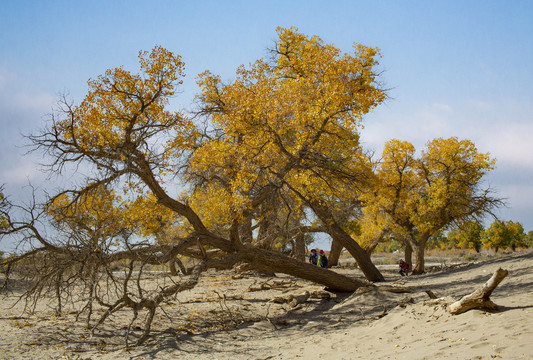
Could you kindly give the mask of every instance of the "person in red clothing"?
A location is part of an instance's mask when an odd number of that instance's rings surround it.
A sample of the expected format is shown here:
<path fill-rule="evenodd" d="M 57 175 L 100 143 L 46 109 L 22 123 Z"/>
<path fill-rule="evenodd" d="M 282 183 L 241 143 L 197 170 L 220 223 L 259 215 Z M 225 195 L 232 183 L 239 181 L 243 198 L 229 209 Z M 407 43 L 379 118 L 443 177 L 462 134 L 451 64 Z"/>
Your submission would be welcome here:
<path fill-rule="evenodd" d="M 399 273 L 403 276 L 408 276 L 408 273 L 409 267 L 408 263 L 403 260 L 400 260 L 399 265 Z"/>

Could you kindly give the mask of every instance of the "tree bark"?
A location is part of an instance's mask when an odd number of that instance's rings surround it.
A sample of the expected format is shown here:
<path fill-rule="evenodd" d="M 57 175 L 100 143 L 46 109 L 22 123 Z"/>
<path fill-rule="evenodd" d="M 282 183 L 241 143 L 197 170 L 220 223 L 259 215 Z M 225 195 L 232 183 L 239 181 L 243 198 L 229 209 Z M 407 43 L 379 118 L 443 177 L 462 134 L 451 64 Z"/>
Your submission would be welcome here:
<path fill-rule="evenodd" d="M 416 275 L 423 274 L 425 270 L 424 247 L 418 244 L 414 245 L 413 243 L 412 246 L 415 257 L 415 264 L 413 264 L 412 273 L 414 275 Z"/>
<path fill-rule="evenodd" d="M 326 228 L 329 235 L 332 237 L 333 241 L 338 241 L 341 245 L 347 249 L 350 254 L 354 257 L 357 262 L 359 267 L 369 281 L 381 282 L 385 280 L 383 276 L 373 263 L 368 255 L 354 239 L 342 229 L 342 227 L 338 224 L 328 208 L 319 204 L 315 201 L 310 201 L 310 205 L 314 212 L 320 219 Z"/>
<path fill-rule="evenodd" d="M 245 244 L 251 244 L 253 240 L 252 220 L 252 216 L 246 212 L 244 221 L 240 224 L 240 229 L 239 233 L 241 234 L 241 241 Z"/>
<path fill-rule="evenodd" d="M 347 292 L 352 292 L 361 287 L 371 286 L 372 284 L 367 281 L 353 278 L 342 275 L 330 270 L 326 269 L 282 255 L 276 252 L 249 247 L 245 247 L 245 249 L 239 251 L 243 259 L 249 262 L 257 269 L 288 274 L 324 285 L 331 290 Z"/>
<path fill-rule="evenodd" d="M 425 244 L 429 238 L 429 234 L 422 234 L 416 237 L 414 235 L 410 236 L 409 241 L 415 256 L 415 263 L 413 266 L 412 274 L 414 275 L 423 274 L 425 271 Z M 418 241 L 415 239 L 418 238 Z"/>
<path fill-rule="evenodd" d="M 410 265 L 408 266 L 413 266 L 412 258 L 413 250 L 409 241 L 405 241 L 405 248 L 404 252 L 405 256 L 404 257 L 404 261 Z"/>
<path fill-rule="evenodd" d="M 448 311 L 452 314 L 459 314 L 475 308 L 495 310 L 499 307 L 490 300 L 490 296 L 494 290 L 504 278 L 508 275 L 508 271 L 499 268 L 483 286 L 469 295 L 465 296 L 458 301 L 448 306 Z"/>
<path fill-rule="evenodd" d="M 303 233 L 299 233 L 295 238 L 294 243 L 294 258 L 300 261 L 305 261 L 306 254 L 305 253 L 305 236 Z"/>
<path fill-rule="evenodd" d="M 176 276 L 180 273 L 179 272 L 177 269 L 175 260 L 174 259 L 169 262 L 169 266 L 170 272 L 172 276 Z"/>
<path fill-rule="evenodd" d="M 329 266 L 337 266 L 339 261 L 339 260 L 343 247 L 338 241 L 334 240 L 333 239 L 330 252 L 329 259 Z"/>

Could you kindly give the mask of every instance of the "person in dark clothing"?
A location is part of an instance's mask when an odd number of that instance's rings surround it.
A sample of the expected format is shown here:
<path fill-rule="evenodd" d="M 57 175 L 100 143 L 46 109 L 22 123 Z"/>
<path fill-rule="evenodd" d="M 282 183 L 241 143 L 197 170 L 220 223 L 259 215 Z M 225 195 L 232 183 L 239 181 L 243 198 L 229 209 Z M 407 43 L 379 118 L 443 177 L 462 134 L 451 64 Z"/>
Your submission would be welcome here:
<path fill-rule="evenodd" d="M 318 255 L 316 249 L 312 249 L 310 254 L 308 255 L 308 259 L 309 263 L 314 264 L 312 265 L 317 265 L 318 261 Z"/>
<path fill-rule="evenodd" d="M 399 274 L 401 274 L 403 276 L 408 276 L 408 273 L 409 267 L 408 263 L 403 260 L 400 260 L 399 265 Z"/>
<path fill-rule="evenodd" d="M 320 250 L 320 254 L 318 257 L 318 264 L 320 267 L 327 268 L 328 264 L 328 260 L 326 255 L 323 250 Z"/>

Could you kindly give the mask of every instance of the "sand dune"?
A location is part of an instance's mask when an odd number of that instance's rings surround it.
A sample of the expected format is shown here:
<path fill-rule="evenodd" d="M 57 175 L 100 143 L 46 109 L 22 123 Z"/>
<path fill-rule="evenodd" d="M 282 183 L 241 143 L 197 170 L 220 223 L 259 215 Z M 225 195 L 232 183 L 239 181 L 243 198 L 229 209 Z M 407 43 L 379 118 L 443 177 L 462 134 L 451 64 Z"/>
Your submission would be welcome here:
<path fill-rule="evenodd" d="M 425 275 L 403 278 L 391 271 L 385 274 L 387 282 L 368 292 L 352 294 L 332 294 L 330 299 L 313 298 L 297 307 L 269 302 L 273 297 L 321 290 L 320 286 L 283 275 L 272 279 L 249 275 L 236 279 L 233 272 L 211 273 L 193 290 L 181 295 L 176 304 L 168 305 L 155 324 L 150 341 L 144 346 L 127 351 L 123 347 L 123 328 L 128 322 L 128 313 L 118 315 L 92 338 L 88 336 L 83 323 L 75 322 L 74 313 L 55 318 L 51 304 L 41 304 L 36 313 L 23 315 L 21 302 L 12 307 L 18 288 L 2 299 L 0 309 L 0 358 L 12 359 L 296 359 L 533 359 L 533 252 L 528 251 L 477 263 L 462 264 Z M 501 308 L 497 311 L 471 310 L 461 315 L 450 315 L 443 305 L 428 303 L 427 289 L 442 298 L 458 299 L 480 287 L 500 267 L 510 272 L 490 298 Z M 389 287 L 405 288 L 411 292 L 386 292 Z M 257 284 L 272 284 L 263 291 L 252 291 Z M 336 269 L 347 274 L 357 274 L 355 269 Z"/>

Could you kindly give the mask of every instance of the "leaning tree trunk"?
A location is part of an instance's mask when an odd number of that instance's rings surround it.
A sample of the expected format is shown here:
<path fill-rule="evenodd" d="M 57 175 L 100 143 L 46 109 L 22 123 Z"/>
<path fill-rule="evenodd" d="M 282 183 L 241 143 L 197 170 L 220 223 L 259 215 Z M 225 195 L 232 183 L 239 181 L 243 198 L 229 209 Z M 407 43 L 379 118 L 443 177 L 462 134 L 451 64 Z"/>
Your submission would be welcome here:
<path fill-rule="evenodd" d="M 329 235 L 332 237 L 333 241 L 338 241 L 341 245 L 347 249 L 350 254 L 354 257 L 357 262 L 360 269 L 368 280 L 377 282 L 386 280 L 372 262 L 370 257 L 349 234 L 345 232 L 335 219 L 331 212 L 327 207 L 323 206 L 316 202 L 312 201 L 310 204 L 314 212 L 320 219 L 326 228 Z"/>
<path fill-rule="evenodd" d="M 252 264 L 253 267 L 262 270 L 283 273 L 322 284 L 331 290 L 347 292 L 352 292 L 361 287 L 364 287 L 372 285 L 368 281 L 352 278 L 342 275 L 330 270 L 326 269 L 282 255 L 276 252 L 249 247 L 246 247 L 239 251 L 242 258 Z"/>
<path fill-rule="evenodd" d="M 368 280 L 377 282 L 384 281 L 384 277 L 372 262 L 370 257 L 368 255 L 351 236 L 346 233 L 341 227 L 335 223 L 328 226 L 332 238 L 342 244 L 355 259 L 360 269 Z"/>
<path fill-rule="evenodd" d="M 323 284 L 332 289 L 343 291 L 354 291 L 361 286 L 368 286 L 367 282 L 347 277 L 326 269 L 318 267 L 308 263 L 299 261 L 268 250 L 261 250 L 241 243 L 241 248 L 237 251 L 242 253 L 254 266 L 267 270 L 280 272 Z M 142 155 L 138 158 L 140 171 L 138 175 L 154 194 L 160 204 L 164 206 L 186 218 L 198 235 L 209 241 L 210 245 L 221 250 L 229 252 L 237 250 L 233 243 L 210 233 L 191 207 L 170 197 L 159 183 L 153 173 L 150 165 Z M 339 237 L 341 243 L 356 259 L 366 278 L 372 281 L 384 281 L 383 277 L 360 246 L 334 222 L 334 234 L 341 233 L 332 238 Z M 327 212 L 321 211 L 322 215 L 331 215 L 321 220 L 329 224 L 328 220 L 334 220 L 327 208 L 322 207 Z"/>
<path fill-rule="evenodd" d="M 220 238 L 213 234 L 206 231 L 193 237 L 181 245 L 176 245 L 176 251 L 181 251 L 192 244 L 195 243 L 213 246 L 220 249 L 231 257 L 233 257 L 233 264 L 239 261 L 244 261 L 250 264 L 253 268 L 273 272 L 283 273 L 324 285 L 330 289 L 338 291 L 348 292 L 352 292 L 361 287 L 365 287 L 373 284 L 365 280 L 348 277 L 326 269 L 289 257 L 278 252 L 257 248 L 251 245 L 241 245 L 238 249 L 230 241 Z"/>
<path fill-rule="evenodd" d="M 338 241 L 334 240 L 333 239 L 330 252 L 329 259 L 328 264 L 329 262 L 329 266 L 337 266 L 339 261 L 339 260 L 343 247 Z"/>

